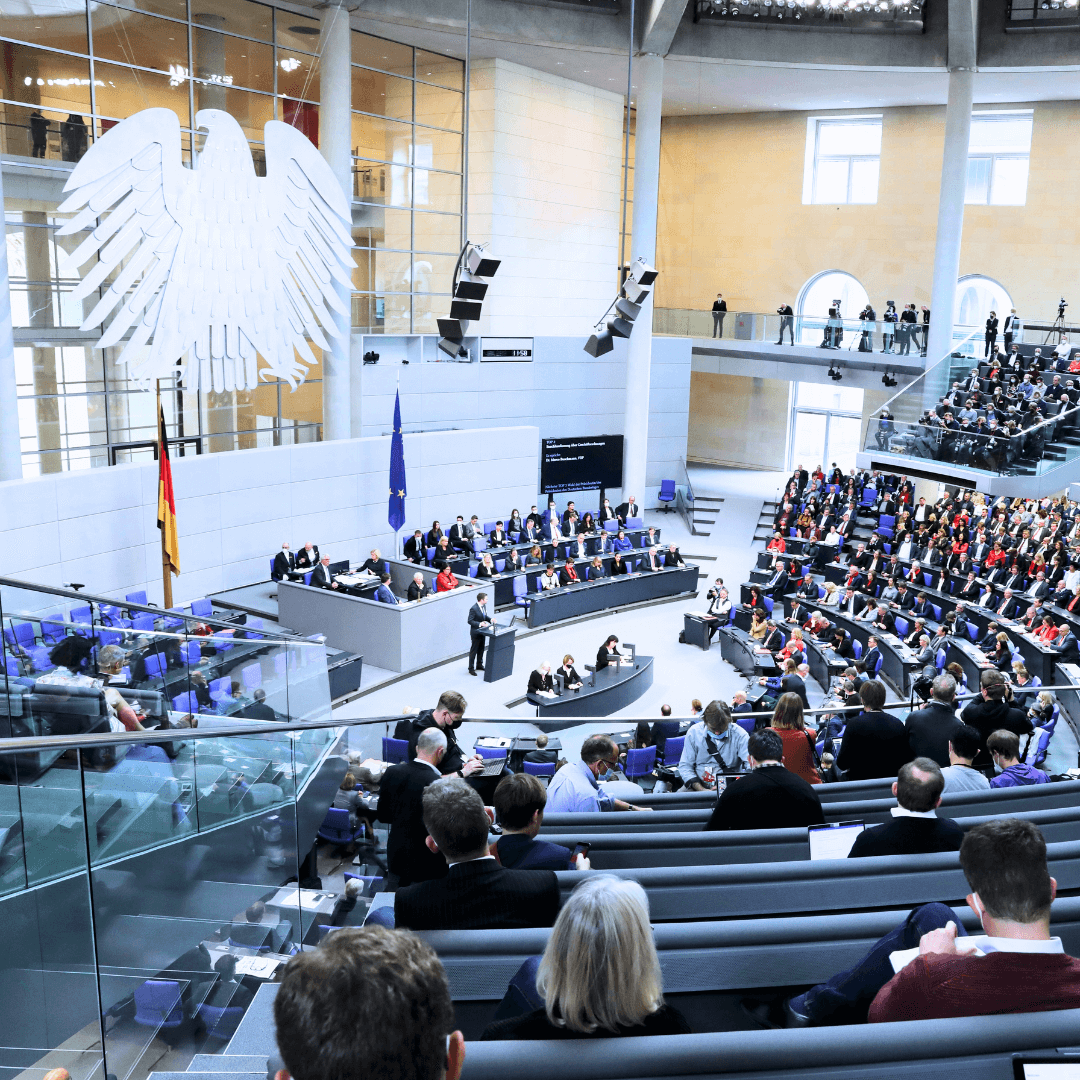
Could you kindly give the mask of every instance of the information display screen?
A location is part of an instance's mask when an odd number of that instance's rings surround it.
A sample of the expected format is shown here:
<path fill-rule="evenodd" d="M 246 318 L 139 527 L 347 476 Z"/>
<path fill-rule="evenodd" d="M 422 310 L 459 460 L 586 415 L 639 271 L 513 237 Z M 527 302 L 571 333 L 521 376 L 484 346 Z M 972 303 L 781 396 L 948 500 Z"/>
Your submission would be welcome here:
<path fill-rule="evenodd" d="M 603 488 L 622 487 L 623 435 L 602 435 L 598 436 L 542 440 L 541 489 L 545 494 Z"/>

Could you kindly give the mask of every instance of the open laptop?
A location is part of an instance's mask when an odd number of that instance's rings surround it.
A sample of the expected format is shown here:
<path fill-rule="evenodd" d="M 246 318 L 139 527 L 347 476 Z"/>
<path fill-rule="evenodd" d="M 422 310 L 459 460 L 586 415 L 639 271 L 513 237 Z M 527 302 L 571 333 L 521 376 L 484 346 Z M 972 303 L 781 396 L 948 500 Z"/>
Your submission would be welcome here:
<path fill-rule="evenodd" d="M 847 857 L 855 841 L 865 828 L 865 823 L 861 821 L 843 821 L 808 827 L 808 837 L 811 860 L 843 859 Z"/>
<path fill-rule="evenodd" d="M 1080 1057 L 1059 1055 L 1054 1057 L 1041 1055 L 1018 1055 L 1013 1057 L 1014 1080 L 1080 1080 Z"/>

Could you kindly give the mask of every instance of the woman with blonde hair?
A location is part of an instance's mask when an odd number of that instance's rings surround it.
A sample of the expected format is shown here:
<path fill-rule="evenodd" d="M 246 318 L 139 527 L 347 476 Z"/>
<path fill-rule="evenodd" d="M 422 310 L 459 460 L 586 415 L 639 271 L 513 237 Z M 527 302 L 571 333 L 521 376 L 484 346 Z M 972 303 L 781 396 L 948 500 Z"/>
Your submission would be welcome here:
<path fill-rule="evenodd" d="M 483 1040 L 537 1040 L 687 1034 L 691 1031 L 682 1014 L 664 1003 L 661 971 L 653 937 L 645 891 L 637 882 L 598 874 L 579 884 L 561 909 L 539 964 L 530 959 L 513 981 L 532 1000 L 544 1003 L 534 1011 L 490 1024 L 483 1034 Z M 535 969 L 535 991 L 528 978 Z"/>
<path fill-rule="evenodd" d="M 819 602 L 821 606 L 839 606 L 840 595 L 836 582 L 829 581 L 824 585 L 825 595 Z"/>

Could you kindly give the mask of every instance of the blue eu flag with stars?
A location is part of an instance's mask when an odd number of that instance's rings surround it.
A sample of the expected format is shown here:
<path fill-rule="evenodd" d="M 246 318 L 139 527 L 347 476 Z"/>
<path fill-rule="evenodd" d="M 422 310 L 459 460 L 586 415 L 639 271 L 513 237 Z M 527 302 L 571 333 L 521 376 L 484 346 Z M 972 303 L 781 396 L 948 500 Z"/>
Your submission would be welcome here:
<path fill-rule="evenodd" d="M 390 462 L 389 487 L 389 502 L 388 521 L 395 533 L 400 530 L 405 520 L 405 499 L 407 493 L 400 402 L 400 390 L 395 395 L 395 403 Z"/>

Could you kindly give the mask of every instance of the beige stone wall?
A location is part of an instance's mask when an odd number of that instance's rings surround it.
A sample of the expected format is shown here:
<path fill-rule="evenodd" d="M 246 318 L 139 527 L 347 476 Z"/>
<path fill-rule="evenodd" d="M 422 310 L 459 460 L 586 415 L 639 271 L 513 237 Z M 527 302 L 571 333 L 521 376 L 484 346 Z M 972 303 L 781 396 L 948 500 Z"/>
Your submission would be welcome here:
<path fill-rule="evenodd" d="M 730 310 L 773 311 L 782 300 L 793 303 L 808 278 L 825 269 L 841 269 L 859 278 L 879 312 L 886 301 L 929 303 L 944 123 L 944 107 L 885 108 L 878 203 L 867 206 L 802 205 L 807 116 L 828 114 L 793 112 L 665 119 L 662 133 L 656 305 L 671 308 L 708 308 L 717 291 L 724 292 Z M 1080 305 L 1080 247 L 1077 243 L 1080 164 L 1067 148 L 1080 136 L 1080 101 L 1036 102 L 1027 203 L 1024 207 L 966 206 L 960 274 L 982 274 L 1000 281 L 1029 318 L 1052 317 L 1060 294 Z"/>
<path fill-rule="evenodd" d="M 693 371 L 691 377 L 687 454 L 688 460 L 760 469 L 782 470 L 785 466 L 790 383 L 786 381 Z"/>
<path fill-rule="evenodd" d="M 620 216 L 623 115 L 622 96 L 500 60 L 480 60 L 471 67 L 469 237 L 476 242 L 491 241 L 493 252 L 503 260 L 484 305 L 483 332 L 500 335 L 577 335 L 585 338 L 615 293 Z"/>

